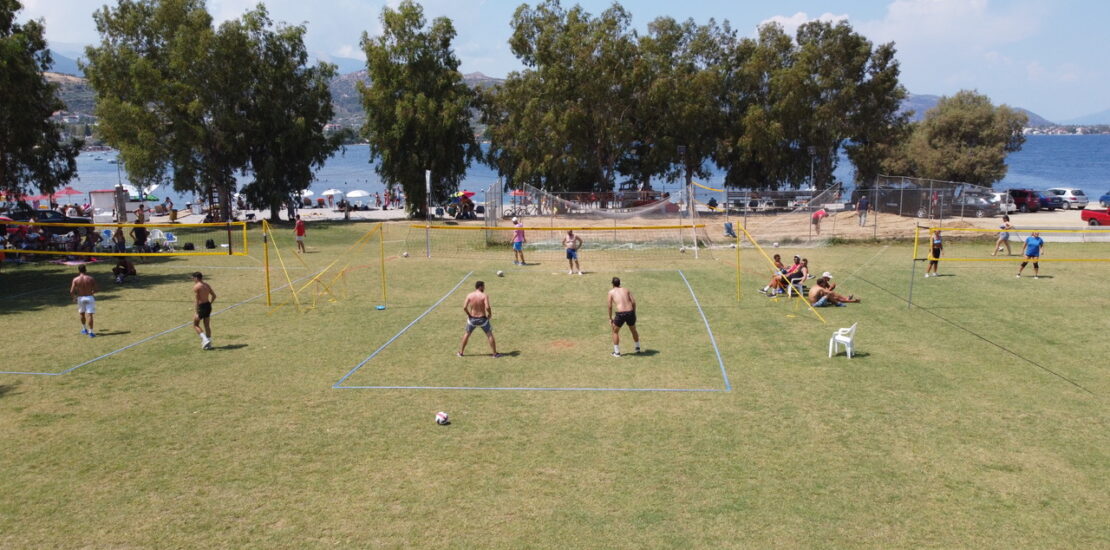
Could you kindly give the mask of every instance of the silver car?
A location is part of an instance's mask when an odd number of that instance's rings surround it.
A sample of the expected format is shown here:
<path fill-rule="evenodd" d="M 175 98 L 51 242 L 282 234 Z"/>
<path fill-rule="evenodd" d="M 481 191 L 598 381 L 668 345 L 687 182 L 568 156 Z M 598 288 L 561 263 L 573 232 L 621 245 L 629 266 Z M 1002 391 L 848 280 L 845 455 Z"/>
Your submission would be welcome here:
<path fill-rule="evenodd" d="M 1045 192 L 1058 196 L 1062 199 L 1064 209 L 1074 208 L 1083 209 L 1088 205 L 1089 199 L 1085 194 L 1083 190 L 1075 188 L 1050 188 Z"/>

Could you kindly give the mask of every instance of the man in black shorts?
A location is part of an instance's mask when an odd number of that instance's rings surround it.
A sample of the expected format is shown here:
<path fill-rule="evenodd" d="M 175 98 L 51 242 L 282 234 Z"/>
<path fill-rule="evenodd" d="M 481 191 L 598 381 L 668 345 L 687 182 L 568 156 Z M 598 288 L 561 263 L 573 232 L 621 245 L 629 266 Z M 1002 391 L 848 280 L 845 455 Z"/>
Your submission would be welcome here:
<path fill-rule="evenodd" d="M 463 357 L 470 336 L 475 328 L 481 328 L 485 333 L 492 352 L 492 357 L 497 358 L 502 357 L 496 350 L 496 343 L 491 324 L 492 310 L 488 295 L 484 293 L 485 287 L 483 281 L 476 281 L 475 290 L 466 296 L 464 303 L 464 312 L 468 318 L 459 351 L 455 354 L 459 357 Z"/>
<path fill-rule="evenodd" d="M 612 329 L 613 351 L 612 355 L 620 358 L 619 341 L 619 332 L 624 323 L 628 325 L 634 339 L 636 354 L 641 351 L 639 335 L 636 326 L 635 300 L 627 289 L 621 287 L 621 280 L 615 276 L 612 280 L 612 288 L 608 294 L 608 313 Z M 617 311 L 614 316 L 614 307 Z"/>
<path fill-rule="evenodd" d="M 203 281 L 203 276 L 201 272 L 194 272 L 192 276 L 194 283 L 193 289 L 196 308 L 193 322 L 195 331 L 200 337 L 202 344 L 202 349 L 208 350 L 212 349 L 211 342 L 210 318 L 212 311 L 212 303 L 216 300 L 216 295 L 210 285 Z M 202 330 L 200 325 L 203 320 L 204 329 Z"/>

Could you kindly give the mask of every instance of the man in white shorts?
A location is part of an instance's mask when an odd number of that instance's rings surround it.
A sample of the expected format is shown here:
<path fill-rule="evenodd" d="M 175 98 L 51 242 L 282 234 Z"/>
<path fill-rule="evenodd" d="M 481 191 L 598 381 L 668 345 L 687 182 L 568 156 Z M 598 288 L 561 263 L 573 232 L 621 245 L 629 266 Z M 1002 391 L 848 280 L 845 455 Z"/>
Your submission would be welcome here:
<path fill-rule="evenodd" d="M 82 328 L 81 334 L 87 335 L 91 338 L 95 337 L 94 321 L 95 307 L 94 293 L 99 290 L 94 278 L 87 274 L 86 265 L 79 265 L 78 270 L 79 274 L 72 280 L 70 292 L 72 297 L 77 304 Z M 86 315 L 87 317 L 87 329 L 86 326 Z"/>

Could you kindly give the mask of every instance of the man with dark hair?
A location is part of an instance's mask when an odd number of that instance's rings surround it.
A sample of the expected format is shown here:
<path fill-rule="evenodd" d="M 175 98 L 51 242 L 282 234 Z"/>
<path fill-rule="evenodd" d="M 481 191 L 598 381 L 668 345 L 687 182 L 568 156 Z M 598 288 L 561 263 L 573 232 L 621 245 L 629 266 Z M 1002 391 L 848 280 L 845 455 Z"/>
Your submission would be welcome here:
<path fill-rule="evenodd" d="M 481 328 L 486 334 L 492 353 L 492 357 L 497 358 L 502 357 L 496 350 L 496 344 L 491 325 L 492 310 L 488 296 L 484 291 L 484 282 L 479 280 L 475 284 L 475 290 L 466 296 L 463 308 L 467 318 L 464 335 L 457 356 L 463 358 L 465 349 L 472 331 L 476 328 Z"/>
<path fill-rule="evenodd" d="M 612 332 L 613 349 L 612 356 L 621 357 L 619 346 L 620 339 L 619 332 L 621 327 L 627 323 L 634 339 L 636 353 L 641 352 L 640 340 L 636 325 L 636 303 L 630 292 L 626 289 L 621 287 L 621 280 L 617 277 L 613 277 L 611 283 L 613 287 L 608 293 L 608 311 Z M 616 311 L 614 316 L 614 307 Z"/>
<path fill-rule="evenodd" d="M 212 350 L 211 339 L 210 318 L 212 311 L 212 304 L 216 298 L 216 294 L 208 283 L 203 281 L 203 276 L 201 272 L 195 272 L 191 275 L 194 281 L 193 290 L 195 301 L 194 329 L 200 338 L 202 343 L 202 349 L 207 350 Z M 202 320 L 204 326 L 203 331 L 200 327 Z"/>
<path fill-rule="evenodd" d="M 78 306 L 79 317 L 82 325 L 81 334 L 95 337 L 94 321 L 95 307 L 94 293 L 99 289 L 94 278 L 87 274 L 86 265 L 78 265 L 78 275 L 72 280 L 70 292 L 71 296 Z M 87 329 L 86 326 L 86 314 L 87 316 Z"/>

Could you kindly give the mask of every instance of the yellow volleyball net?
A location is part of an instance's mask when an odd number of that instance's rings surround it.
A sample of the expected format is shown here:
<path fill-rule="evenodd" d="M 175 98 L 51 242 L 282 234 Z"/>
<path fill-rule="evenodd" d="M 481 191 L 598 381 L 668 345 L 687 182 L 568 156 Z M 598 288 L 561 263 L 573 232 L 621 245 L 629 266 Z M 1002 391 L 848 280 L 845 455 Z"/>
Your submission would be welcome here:
<path fill-rule="evenodd" d="M 17 256 L 68 256 L 80 259 L 89 259 L 102 256 L 207 256 L 221 255 L 242 256 L 249 254 L 246 222 L 185 224 L 177 223 L 94 223 L 88 224 L 44 223 L 0 220 L 0 253 Z"/>
<path fill-rule="evenodd" d="M 370 296 L 378 309 L 385 309 L 387 300 L 387 289 L 384 226 L 380 223 L 376 224 L 333 259 L 321 266 L 310 267 L 302 255 L 296 252 L 293 243 L 280 244 L 282 238 L 276 235 L 267 221 L 263 219 L 263 255 L 265 294 L 272 313 L 286 306 L 291 306 L 302 313 L 316 308 L 322 302 L 337 302 L 341 300 Z M 291 267 L 296 267 L 302 275 L 294 276 Z M 274 299 L 278 296 L 286 296 L 284 301 L 278 302 Z M 282 289 L 278 295 L 274 293 L 274 287 Z"/>
<path fill-rule="evenodd" d="M 1110 262 L 1110 228 L 1089 227 L 1085 228 L 1041 228 L 1025 226 L 1014 226 L 1004 227 L 1000 221 L 998 228 L 918 226 L 914 232 L 913 255 L 915 263 L 924 261 L 1006 263 L 1025 261 L 1026 252 L 1035 250 L 1039 256 L 1039 262 Z M 933 252 L 939 250 L 939 258 Z"/>

